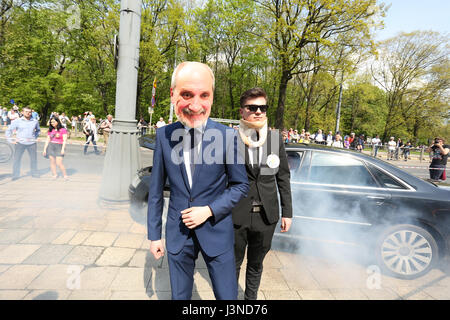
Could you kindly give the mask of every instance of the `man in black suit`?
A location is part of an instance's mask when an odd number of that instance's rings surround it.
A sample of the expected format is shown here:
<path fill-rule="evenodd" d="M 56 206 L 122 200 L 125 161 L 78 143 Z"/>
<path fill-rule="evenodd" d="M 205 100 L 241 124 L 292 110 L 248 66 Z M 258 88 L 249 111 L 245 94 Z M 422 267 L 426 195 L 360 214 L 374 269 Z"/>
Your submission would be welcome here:
<path fill-rule="evenodd" d="M 240 100 L 240 110 L 241 118 L 239 128 L 239 135 L 241 140 L 245 145 L 245 164 L 250 187 L 247 197 L 243 198 L 232 211 L 233 221 L 235 229 L 235 252 L 237 277 L 239 278 L 240 269 L 247 247 L 247 261 L 245 295 L 245 300 L 256 300 L 263 269 L 263 260 L 270 248 L 274 232 L 280 215 L 277 188 L 280 195 L 282 213 L 281 232 L 287 232 L 291 226 L 292 218 L 292 205 L 290 183 L 290 172 L 282 138 L 278 130 L 268 130 L 267 121 L 267 96 L 264 90 L 260 88 L 254 88 L 242 93 Z"/>

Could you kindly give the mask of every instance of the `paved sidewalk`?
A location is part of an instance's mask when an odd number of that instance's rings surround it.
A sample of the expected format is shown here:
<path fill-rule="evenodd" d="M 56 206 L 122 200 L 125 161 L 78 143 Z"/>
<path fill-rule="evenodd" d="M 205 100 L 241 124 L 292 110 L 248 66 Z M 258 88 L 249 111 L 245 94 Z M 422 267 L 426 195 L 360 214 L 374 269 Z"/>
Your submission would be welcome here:
<path fill-rule="evenodd" d="M 2 178 L 6 173 L 0 172 L 0 193 L 2 200 L 0 211 L 0 299 L 170 299 L 170 290 L 167 260 L 154 261 L 148 249 L 150 244 L 146 238 L 145 211 L 131 209 L 128 204 L 110 205 L 98 201 L 101 172 L 97 175 L 73 175 L 69 181 L 53 180 L 44 176 L 38 179 L 27 176 L 11 183 L 10 178 Z M 382 275 L 373 274 L 372 268 L 359 259 L 367 253 L 357 246 L 341 246 L 335 243 L 315 245 L 315 249 L 298 254 L 276 249 L 270 251 L 265 261 L 264 270 L 258 299 L 365 299 L 450 299 L 450 270 L 436 268 L 422 278 L 410 281 L 400 280 Z M 193 299 L 214 299 L 205 264 L 200 257 L 196 269 Z M 244 272 L 241 272 L 239 297 L 243 298 Z M 331 258 L 323 253 L 332 250 L 336 254 Z"/>

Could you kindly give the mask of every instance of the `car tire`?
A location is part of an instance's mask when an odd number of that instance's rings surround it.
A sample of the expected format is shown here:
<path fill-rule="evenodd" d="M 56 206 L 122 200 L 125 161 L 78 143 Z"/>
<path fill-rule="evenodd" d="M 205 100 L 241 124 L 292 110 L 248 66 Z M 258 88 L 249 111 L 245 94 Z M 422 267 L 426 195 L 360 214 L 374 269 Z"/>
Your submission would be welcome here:
<path fill-rule="evenodd" d="M 436 241 L 430 233 L 422 227 L 410 224 L 402 224 L 390 227 L 382 232 L 377 241 L 375 249 L 378 264 L 384 273 L 402 279 L 414 279 L 422 276 L 429 272 L 434 266 L 439 257 L 438 246 Z"/>

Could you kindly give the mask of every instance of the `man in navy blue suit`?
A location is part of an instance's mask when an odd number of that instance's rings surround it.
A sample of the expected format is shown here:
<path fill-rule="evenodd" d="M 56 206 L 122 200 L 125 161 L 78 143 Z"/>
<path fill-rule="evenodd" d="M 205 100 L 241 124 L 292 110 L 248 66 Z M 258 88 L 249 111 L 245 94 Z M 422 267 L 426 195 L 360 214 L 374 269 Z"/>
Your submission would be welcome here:
<path fill-rule="evenodd" d="M 216 299 L 237 300 L 237 286 L 234 251 L 234 234 L 231 210 L 247 193 L 249 188 L 244 159 L 238 149 L 236 130 L 208 119 L 213 102 L 214 82 L 214 74 L 207 65 L 196 62 L 183 62 L 173 71 L 171 89 L 171 99 L 179 121 L 156 130 L 156 145 L 153 158 L 153 165 L 149 190 L 147 225 L 151 252 L 157 260 L 165 254 L 164 246 L 161 240 L 162 232 L 163 188 L 168 178 L 171 191 L 166 223 L 166 244 L 172 295 L 172 299 L 191 300 L 195 262 L 200 251 L 206 263 Z"/>

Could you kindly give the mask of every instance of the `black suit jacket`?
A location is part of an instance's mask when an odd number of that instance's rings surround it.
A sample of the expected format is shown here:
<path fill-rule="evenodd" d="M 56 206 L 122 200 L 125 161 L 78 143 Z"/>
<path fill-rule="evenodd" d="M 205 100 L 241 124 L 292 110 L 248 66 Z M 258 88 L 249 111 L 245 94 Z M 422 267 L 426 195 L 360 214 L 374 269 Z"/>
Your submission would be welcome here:
<path fill-rule="evenodd" d="M 290 173 L 286 154 L 282 138 L 278 130 L 269 130 L 267 139 L 263 146 L 263 154 L 260 167 L 255 170 L 249 161 L 248 149 L 245 145 L 245 158 L 246 168 L 249 184 L 249 191 L 246 197 L 242 199 L 234 208 L 232 212 L 233 222 L 236 226 L 248 225 L 250 222 L 252 203 L 255 198 L 261 201 L 264 208 L 265 219 L 268 224 L 276 223 L 279 219 L 280 214 L 279 209 L 278 193 L 279 193 L 281 202 L 282 217 L 292 218 L 292 201 L 290 183 Z M 280 164 L 278 168 L 270 168 L 267 164 L 267 158 L 270 154 L 274 154 L 278 156 L 280 160 Z"/>

